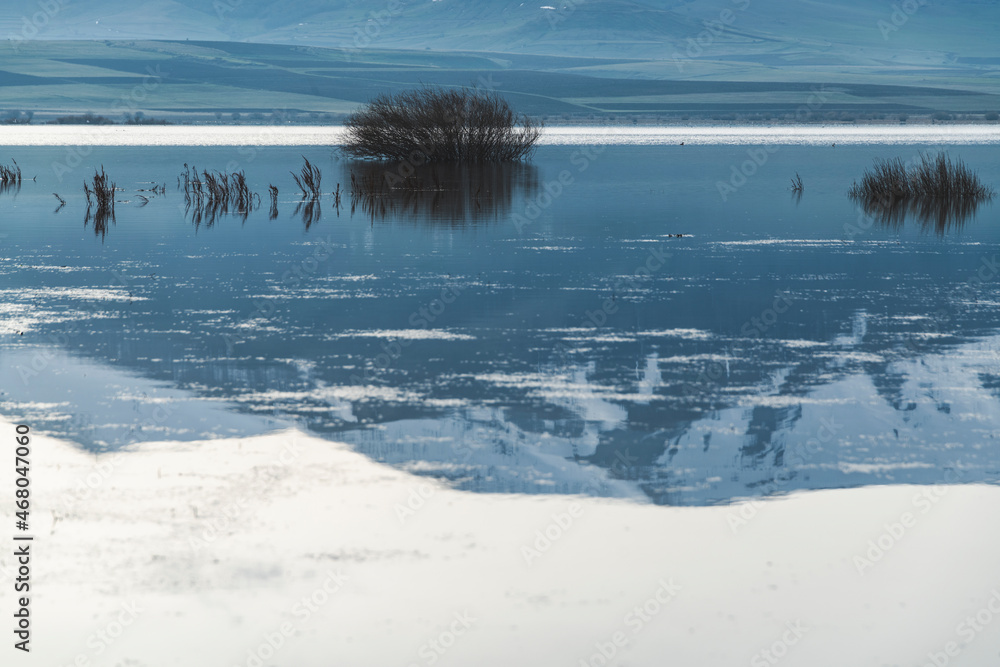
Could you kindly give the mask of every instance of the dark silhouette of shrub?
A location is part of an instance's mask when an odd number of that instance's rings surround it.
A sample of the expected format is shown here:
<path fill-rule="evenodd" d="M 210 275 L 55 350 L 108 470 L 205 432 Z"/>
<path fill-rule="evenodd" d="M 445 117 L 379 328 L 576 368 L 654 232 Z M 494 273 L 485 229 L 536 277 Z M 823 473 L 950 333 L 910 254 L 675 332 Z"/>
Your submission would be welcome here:
<path fill-rule="evenodd" d="M 530 157 L 542 127 L 527 117 L 516 114 L 505 100 L 496 93 L 465 88 L 451 89 L 426 87 L 411 91 L 379 95 L 346 120 L 346 138 L 341 150 L 355 158 L 407 161 L 416 165 L 431 162 L 514 162 Z"/>
<path fill-rule="evenodd" d="M 113 120 L 107 117 L 88 112 L 82 115 L 73 115 L 61 116 L 49 121 L 49 124 L 79 124 L 102 125 L 109 125 L 114 124 Z"/>

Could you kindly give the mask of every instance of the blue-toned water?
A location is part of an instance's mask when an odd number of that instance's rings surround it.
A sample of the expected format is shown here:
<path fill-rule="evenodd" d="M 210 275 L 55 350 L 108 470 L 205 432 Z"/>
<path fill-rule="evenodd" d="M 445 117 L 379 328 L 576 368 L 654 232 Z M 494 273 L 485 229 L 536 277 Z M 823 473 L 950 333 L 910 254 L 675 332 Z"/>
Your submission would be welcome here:
<path fill-rule="evenodd" d="M 996 481 L 1000 476 L 1000 266 L 1000 219 L 996 204 L 984 204 L 964 218 L 911 214 L 884 219 L 860 210 L 846 192 L 875 157 L 912 157 L 942 149 L 965 160 L 987 183 L 1000 184 L 1000 161 L 990 129 L 934 142 L 929 134 L 906 144 L 869 130 L 864 139 L 832 130 L 804 146 L 761 133 L 759 143 L 616 143 L 618 135 L 587 130 L 539 148 L 530 166 L 417 173 L 419 187 L 365 197 L 357 180 L 380 172 L 342 160 L 327 146 L 145 146 L 11 147 L 2 150 L 0 164 L 15 158 L 29 180 L 0 193 L 0 391 L 0 412 L 94 449 L 120 448 L 138 440 L 186 440 L 257 433 L 293 423 L 391 464 L 471 490 L 637 496 L 668 504 L 707 504 L 791 490 L 905 482 Z M 187 204 L 177 178 L 185 163 L 209 170 L 244 169 L 261 205 L 248 214 L 206 214 Z M 82 184 L 101 164 L 121 189 L 113 222 L 88 218 Z M 289 172 L 302 168 L 302 154 L 323 169 L 323 198 L 302 202 Z M 797 172 L 805 182 L 801 197 L 788 189 Z M 267 193 L 269 183 L 279 188 L 275 217 Z"/>

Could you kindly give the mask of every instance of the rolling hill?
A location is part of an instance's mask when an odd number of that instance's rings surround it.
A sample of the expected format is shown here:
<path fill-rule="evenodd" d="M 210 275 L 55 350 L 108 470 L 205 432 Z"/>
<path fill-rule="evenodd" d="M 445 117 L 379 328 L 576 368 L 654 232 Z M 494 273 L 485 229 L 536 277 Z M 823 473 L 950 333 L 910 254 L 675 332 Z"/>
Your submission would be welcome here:
<path fill-rule="evenodd" d="M 388 0 L 376 3 L 360 0 L 303 0 L 292 4 L 261 0 L 149 0 L 127 3 L 116 0 L 90 0 L 86 3 L 52 0 L 46 3 L 6 3 L 0 9 L 0 34 L 15 42 L 22 37 L 46 39 L 180 39 L 298 44 L 335 48 L 391 48 L 482 51 L 558 55 L 670 59 L 674 52 L 709 60 L 740 55 L 764 57 L 782 66 L 821 66 L 827 63 L 945 65 L 959 57 L 996 59 L 992 28 L 1000 22 L 1000 5 L 987 0 L 915 1 L 882 4 L 851 0 L 784 3 L 735 0 L 542 0 L 533 3 L 514 0 Z"/>
<path fill-rule="evenodd" d="M 810 104 L 805 119 L 845 120 L 913 116 L 983 114 L 1000 110 L 1000 57 L 996 56 L 992 26 L 1000 24 L 999 3 L 973 0 L 928 3 L 918 0 L 881 5 L 851 0 L 836 2 L 759 3 L 748 0 L 666 0 L 541 0 L 547 4 L 494 0 L 388 0 L 381 2 L 307 0 L 284 6 L 268 0 L 149 0 L 137 2 L 52 0 L 0 9 L 0 109 L 36 111 L 40 118 L 89 111 L 120 116 L 123 109 L 158 116 L 273 113 L 344 115 L 376 92 L 427 83 L 462 86 L 488 79 L 528 113 L 566 119 L 627 115 L 636 120 L 714 117 L 724 120 L 790 118 Z M 140 102 L 131 88 L 149 78 L 157 72 Z"/>

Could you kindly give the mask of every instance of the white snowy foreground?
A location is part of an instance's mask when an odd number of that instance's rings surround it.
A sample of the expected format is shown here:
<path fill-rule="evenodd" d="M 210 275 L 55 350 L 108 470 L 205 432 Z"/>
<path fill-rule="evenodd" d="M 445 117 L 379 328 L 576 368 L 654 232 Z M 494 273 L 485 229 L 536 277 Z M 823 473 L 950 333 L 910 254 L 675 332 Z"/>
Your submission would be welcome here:
<path fill-rule="evenodd" d="M 94 456 L 67 443 L 32 434 L 32 652 L 26 655 L 4 646 L 2 665 L 152 667 L 496 666 L 667 665 L 997 665 L 1000 639 L 1000 487 L 887 487 L 802 493 L 774 501 L 705 508 L 668 508 L 628 501 L 559 496 L 478 495 L 459 491 L 377 464 L 345 447 L 292 430 L 253 438 L 139 445 L 126 453 Z M 3 548 L 3 618 L 13 613 L 13 548 Z M 2 488 L 11 489 L 14 427 L 1 423 L 10 454 Z M 13 498 L 4 491 L 5 542 L 11 546 Z"/>

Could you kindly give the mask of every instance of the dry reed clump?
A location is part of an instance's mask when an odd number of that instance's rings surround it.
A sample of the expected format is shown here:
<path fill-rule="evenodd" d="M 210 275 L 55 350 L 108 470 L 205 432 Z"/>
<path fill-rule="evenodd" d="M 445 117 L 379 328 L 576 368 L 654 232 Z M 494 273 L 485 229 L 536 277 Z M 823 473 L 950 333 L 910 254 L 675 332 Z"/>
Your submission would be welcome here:
<path fill-rule="evenodd" d="M 322 175 L 320 169 L 314 165 L 310 163 L 308 159 L 303 156 L 304 164 L 299 175 L 291 172 L 294 179 L 301 191 L 304 197 L 318 198 L 321 194 L 321 185 Z"/>
<path fill-rule="evenodd" d="M 277 187 L 273 185 L 269 185 L 270 206 L 269 217 L 270 220 L 275 220 L 278 216 L 278 196 L 279 192 Z"/>
<path fill-rule="evenodd" d="M 102 237 L 106 234 L 108 221 L 115 222 L 115 199 L 116 185 L 110 179 L 102 167 L 95 174 L 90 182 L 85 182 L 84 187 L 87 203 L 85 222 L 87 224 L 93 221 L 95 234 L 99 233 Z"/>
<path fill-rule="evenodd" d="M 301 192 L 302 196 L 295 209 L 295 214 L 300 216 L 307 229 L 319 221 L 322 215 L 321 196 L 322 173 L 320 169 L 303 156 L 304 163 L 299 174 L 291 173 Z M 338 193 L 334 193 L 336 206 L 339 207 L 339 183 L 338 185 Z"/>
<path fill-rule="evenodd" d="M 909 167 L 900 159 L 877 159 L 872 168 L 865 173 L 860 182 L 855 182 L 849 192 L 851 197 L 865 201 L 891 203 L 900 200 L 921 198 L 966 199 L 981 201 L 994 197 L 993 189 L 981 183 L 976 173 L 959 160 L 953 162 L 947 154 L 940 153 L 933 157 L 923 154 L 919 163 Z"/>
<path fill-rule="evenodd" d="M 185 169 L 177 180 L 183 179 L 186 209 L 191 212 L 195 223 L 200 224 L 204 219 L 208 225 L 214 224 L 217 217 L 227 215 L 231 212 L 245 219 L 260 204 L 260 197 L 249 189 L 244 172 L 240 171 L 234 173 L 202 171 L 200 175 L 195 167 L 184 164 Z"/>
<path fill-rule="evenodd" d="M 16 161 L 12 160 L 12 166 L 0 165 L 0 185 L 9 187 L 12 186 L 20 186 L 22 179 L 22 175 L 20 167 L 17 165 Z"/>
<path fill-rule="evenodd" d="M 974 216 L 978 206 L 994 197 L 994 190 L 980 181 L 976 173 L 959 160 L 953 162 L 944 152 L 934 156 L 922 155 L 919 162 L 908 167 L 901 159 L 876 160 L 874 166 L 865 173 L 861 181 L 854 184 L 848 194 L 861 205 L 863 210 L 881 225 L 900 229 L 908 216 L 912 216 L 925 228 L 933 228 L 939 235 L 954 227 L 959 227 Z"/>
<path fill-rule="evenodd" d="M 802 193 L 804 189 L 803 182 L 798 172 L 796 172 L 795 178 L 791 179 L 791 189 L 793 193 Z"/>

